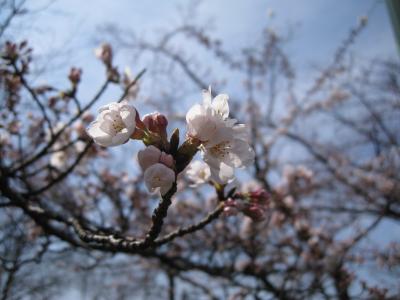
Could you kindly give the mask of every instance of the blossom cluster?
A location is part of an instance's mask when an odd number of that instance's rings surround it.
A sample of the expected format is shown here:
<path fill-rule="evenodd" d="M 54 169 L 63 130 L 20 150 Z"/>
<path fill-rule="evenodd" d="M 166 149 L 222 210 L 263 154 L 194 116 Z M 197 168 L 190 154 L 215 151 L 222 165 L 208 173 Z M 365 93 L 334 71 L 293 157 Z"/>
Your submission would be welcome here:
<path fill-rule="evenodd" d="M 179 146 L 179 131 L 176 129 L 169 140 L 167 130 L 168 120 L 164 115 L 157 112 L 146 115 L 141 118 L 136 108 L 129 104 L 127 100 L 120 102 L 112 102 L 100 108 L 97 117 L 87 128 L 87 132 L 96 144 L 105 147 L 111 147 L 123 144 L 131 140 L 140 140 L 147 146 L 137 154 L 139 164 L 144 174 L 145 183 L 150 193 L 159 190 L 161 195 L 165 195 L 172 187 L 176 180 L 178 174 L 186 168 L 192 160 L 195 154 L 200 151 L 204 162 L 194 161 L 186 172 L 195 184 L 211 182 L 219 185 L 223 185 L 233 180 L 235 169 L 247 166 L 253 162 L 254 152 L 249 144 L 247 128 L 244 124 L 237 124 L 236 120 L 229 117 L 228 95 L 221 94 L 212 99 L 211 90 L 203 91 L 203 103 L 194 105 L 186 114 L 187 128 L 186 141 Z M 99 55 L 106 64 L 110 64 L 110 53 L 103 51 L 102 55 Z"/>

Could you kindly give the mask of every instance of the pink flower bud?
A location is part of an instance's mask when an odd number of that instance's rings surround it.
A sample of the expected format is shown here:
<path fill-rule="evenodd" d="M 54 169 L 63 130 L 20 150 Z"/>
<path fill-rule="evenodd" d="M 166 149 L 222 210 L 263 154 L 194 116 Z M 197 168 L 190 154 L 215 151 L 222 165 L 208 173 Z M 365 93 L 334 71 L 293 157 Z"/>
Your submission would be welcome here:
<path fill-rule="evenodd" d="M 249 193 L 250 199 L 252 201 L 257 202 L 255 203 L 266 205 L 268 202 L 270 198 L 270 196 L 268 192 L 263 189 L 258 189 Z"/>
<path fill-rule="evenodd" d="M 262 208 L 257 205 L 253 205 L 249 207 L 244 208 L 242 212 L 246 215 L 250 217 L 254 221 L 259 222 L 257 221 L 262 221 L 264 217 L 264 212 L 263 208 Z"/>
<path fill-rule="evenodd" d="M 155 117 L 157 125 L 161 127 L 165 127 L 166 128 L 168 124 L 168 120 L 167 119 L 164 115 L 158 113 L 157 112 Z"/>
<path fill-rule="evenodd" d="M 68 77 L 71 82 L 71 83 L 75 85 L 79 83 L 81 79 L 82 70 L 78 68 L 72 67 L 71 69 Z"/>
<path fill-rule="evenodd" d="M 143 122 L 149 131 L 157 133 L 161 136 L 166 136 L 166 130 L 168 123 L 168 122 L 167 118 L 163 115 L 157 112 L 153 112 L 155 113 L 145 115 L 143 119 Z"/>
<path fill-rule="evenodd" d="M 164 164 L 165 165 L 170 168 L 172 168 L 172 167 L 174 163 L 174 161 L 172 155 L 168 154 L 167 154 L 164 152 L 162 152 L 160 158 L 160 163 Z"/>
<path fill-rule="evenodd" d="M 151 145 L 142 150 L 141 149 L 138 153 L 138 158 L 139 164 L 141 167 L 143 171 L 144 171 L 151 166 L 157 163 L 160 163 L 170 168 L 172 168 L 174 164 L 174 160 L 172 156 L 173 155 L 167 154 L 156 147 L 152 145 Z"/>
<path fill-rule="evenodd" d="M 82 120 L 83 122 L 88 123 L 92 122 L 94 119 L 93 113 L 92 115 L 91 113 L 86 111 L 86 112 L 83 113 L 81 119 L 82 117 Z"/>
<path fill-rule="evenodd" d="M 87 136 L 86 131 L 86 126 L 82 123 L 84 122 L 77 122 L 75 126 L 74 127 L 78 136 L 81 138 L 83 138 Z"/>
<path fill-rule="evenodd" d="M 104 64 L 108 67 L 111 67 L 112 59 L 112 49 L 110 44 L 106 43 L 104 44 L 102 44 L 99 48 L 95 49 L 95 53 L 96 57 L 102 60 Z"/>
<path fill-rule="evenodd" d="M 17 45 L 14 43 L 10 43 L 12 42 L 7 41 L 5 45 L 5 57 L 9 59 L 16 59 L 18 56 Z"/>
<path fill-rule="evenodd" d="M 143 118 L 143 120 L 142 120 L 147 129 L 150 129 L 148 130 L 153 131 L 154 128 L 155 130 L 155 126 L 154 121 L 151 114 L 146 114 Z"/>

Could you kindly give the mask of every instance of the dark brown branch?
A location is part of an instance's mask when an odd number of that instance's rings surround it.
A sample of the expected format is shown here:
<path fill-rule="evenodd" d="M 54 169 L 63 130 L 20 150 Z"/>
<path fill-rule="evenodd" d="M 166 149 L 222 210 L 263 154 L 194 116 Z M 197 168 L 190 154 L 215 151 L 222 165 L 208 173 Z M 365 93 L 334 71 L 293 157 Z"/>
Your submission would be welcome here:
<path fill-rule="evenodd" d="M 159 203 L 158 207 L 154 210 L 152 217 L 152 225 L 149 231 L 146 235 L 145 239 L 143 243 L 147 246 L 148 245 L 152 245 L 154 241 L 159 235 L 162 229 L 162 224 L 163 226 L 164 219 L 167 215 L 167 213 L 168 209 L 172 202 L 171 201 L 172 196 L 176 193 L 177 185 L 175 181 L 172 187 L 167 193 L 165 196 L 163 196 Z"/>
<path fill-rule="evenodd" d="M 182 228 L 175 231 L 159 239 L 154 242 L 154 245 L 158 246 L 169 242 L 173 240 L 178 237 L 181 237 L 187 234 L 192 233 L 199 230 L 203 228 L 213 221 L 214 220 L 218 218 L 223 211 L 224 207 L 224 203 L 221 203 L 213 212 L 209 213 L 206 217 L 196 224 L 194 224 L 185 228 Z"/>

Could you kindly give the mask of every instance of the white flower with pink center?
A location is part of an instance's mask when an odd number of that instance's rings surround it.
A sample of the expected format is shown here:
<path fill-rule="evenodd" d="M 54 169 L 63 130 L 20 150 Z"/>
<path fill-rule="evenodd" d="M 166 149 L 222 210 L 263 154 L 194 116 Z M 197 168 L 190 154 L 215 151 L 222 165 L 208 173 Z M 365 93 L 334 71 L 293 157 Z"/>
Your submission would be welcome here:
<path fill-rule="evenodd" d="M 130 137 L 135 130 L 136 124 L 135 117 L 136 119 L 136 109 L 128 104 L 128 103 L 124 101 L 120 103 L 114 102 L 99 109 L 99 114 L 94 122 L 92 122 L 87 129 L 88 134 L 94 141 L 97 144 L 104 147 L 110 147 L 120 145 L 128 141 Z"/>
<path fill-rule="evenodd" d="M 237 120 L 229 118 L 229 114 L 228 95 L 221 94 L 212 99 L 211 90 L 203 91 L 203 103 L 194 105 L 187 113 L 186 118 L 188 129 L 188 136 L 201 142 L 200 148 L 205 162 L 209 165 L 212 177 L 218 178 L 222 182 L 226 182 L 234 177 L 234 168 L 238 168 L 250 165 L 254 160 L 254 152 L 249 143 L 248 128 L 243 124 L 236 124 Z"/>
<path fill-rule="evenodd" d="M 161 163 L 156 163 L 147 168 L 144 174 L 145 183 L 147 187 L 150 192 L 154 192 L 159 188 L 161 195 L 165 195 L 171 188 L 175 180 L 175 174 L 173 170 Z"/>
<path fill-rule="evenodd" d="M 199 160 L 198 160 L 191 162 L 186 171 L 186 174 L 188 178 L 192 183 L 191 187 L 195 187 L 206 183 L 211 180 L 211 172 L 209 166 L 205 163 Z"/>

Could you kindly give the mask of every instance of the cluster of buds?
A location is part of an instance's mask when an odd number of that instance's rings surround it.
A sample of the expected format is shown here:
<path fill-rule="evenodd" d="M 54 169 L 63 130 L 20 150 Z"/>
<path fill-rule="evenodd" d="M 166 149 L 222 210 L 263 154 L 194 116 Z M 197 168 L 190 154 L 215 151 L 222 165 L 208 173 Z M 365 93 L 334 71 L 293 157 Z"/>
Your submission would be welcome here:
<path fill-rule="evenodd" d="M 17 44 L 7 41 L 5 44 L 4 50 L 2 54 L 2 58 L 6 60 L 15 61 L 18 57 L 18 48 Z"/>
<path fill-rule="evenodd" d="M 106 68 L 107 74 L 108 79 L 114 83 L 120 84 L 125 92 L 126 90 L 126 99 L 128 100 L 136 98 L 139 91 L 139 84 L 135 80 L 133 76 L 129 67 L 126 67 L 124 71 L 121 74 L 118 70 L 113 64 L 113 51 L 111 45 L 108 43 L 104 43 L 95 49 L 95 54 L 98 59 L 103 63 Z"/>
<path fill-rule="evenodd" d="M 27 41 L 23 41 L 18 44 L 7 41 L 5 44 L 4 48 L 1 52 L 1 57 L 8 65 L 12 65 L 16 66 L 19 61 L 19 67 L 18 65 L 19 72 L 23 73 L 27 73 L 29 64 L 32 59 L 31 55 L 32 49 L 28 47 Z"/>
<path fill-rule="evenodd" d="M 265 213 L 269 205 L 270 199 L 270 194 L 263 189 L 259 189 L 246 193 L 236 193 L 233 197 L 228 199 L 225 204 L 224 212 L 228 215 L 234 215 L 240 212 L 249 217 L 254 221 L 258 222 L 263 220 L 265 216 Z"/>
<path fill-rule="evenodd" d="M 172 188 L 173 184 L 176 180 L 176 174 L 183 170 L 184 166 L 191 160 L 195 152 L 187 153 L 191 148 L 185 143 L 178 149 L 179 139 L 179 132 L 176 128 L 169 141 L 168 138 L 167 129 L 168 121 L 165 116 L 157 112 L 146 115 L 142 118 L 134 107 L 124 101 L 120 103 L 114 102 L 100 108 L 98 116 L 89 126 L 86 130 L 87 134 L 93 139 L 96 144 L 105 147 L 111 147 L 123 144 L 129 141 L 130 139 L 142 141 L 147 147 L 138 153 L 138 160 L 143 172 L 146 185 L 150 192 L 159 190 L 163 196 Z"/>
<path fill-rule="evenodd" d="M 159 190 L 163 196 L 174 188 L 177 175 L 185 169 L 198 151 L 202 151 L 203 158 L 209 169 L 210 176 L 219 186 L 223 186 L 234 177 L 234 169 L 251 164 L 254 158 L 254 152 L 249 145 L 247 127 L 243 124 L 236 124 L 236 120 L 229 118 L 228 95 L 218 95 L 213 100 L 209 89 L 203 93 L 203 105 L 196 104 L 189 111 L 187 115 L 188 130 L 186 141 L 179 146 L 179 130 L 175 129 L 169 139 L 167 131 L 168 121 L 164 115 L 157 112 L 148 114 L 141 118 L 137 110 L 125 100 L 121 102 L 113 102 L 100 108 L 98 117 L 87 127 L 87 133 L 97 144 L 106 148 L 123 144 L 132 139 L 141 141 L 148 147 L 138 153 L 139 163 L 144 173 L 144 177 L 147 188 L 151 191 Z M 236 198 L 244 200 L 240 210 L 254 219 L 261 219 L 269 196 L 263 190 L 247 193 L 237 194 Z M 111 53 L 109 47 L 104 47 L 99 53 L 100 57 L 107 66 L 111 66 Z"/>
<path fill-rule="evenodd" d="M 4 85 L 4 91 L 8 91 L 4 94 L 5 102 L 9 110 L 13 111 L 15 106 L 18 102 L 20 98 L 19 92 L 21 85 L 21 76 L 22 76 L 29 72 L 29 65 L 31 61 L 31 55 L 32 49 L 28 47 L 27 42 L 23 41 L 20 43 L 14 43 L 7 41 L 3 47 L 0 51 L 0 55 L 2 62 L 0 65 L 0 85 Z"/>

